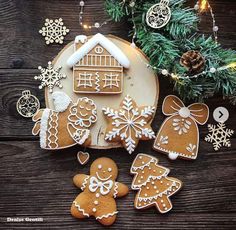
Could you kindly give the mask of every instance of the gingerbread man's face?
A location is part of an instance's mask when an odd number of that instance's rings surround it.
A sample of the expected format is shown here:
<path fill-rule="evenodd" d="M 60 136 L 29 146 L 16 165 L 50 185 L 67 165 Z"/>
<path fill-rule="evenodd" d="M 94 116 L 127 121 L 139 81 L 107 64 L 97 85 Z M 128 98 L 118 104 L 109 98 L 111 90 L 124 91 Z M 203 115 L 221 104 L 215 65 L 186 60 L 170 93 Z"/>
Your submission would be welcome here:
<path fill-rule="evenodd" d="M 98 178 L 99 180 L 104 181 L 111 180 L 115 181 L 117 177 L 118 173 L 118 169 L 117 166 L 113 160 L 106 158 L 99 158 L 93 162 L 91 166 L 90 171 L 91 176 L 94 176 Z"/>
<path fill-rule="evenodd" d="M 78 112 L 77 114 L 78 118 L 82 119 L 83 120 L 89 119 L 94 120 L 96 120 L 96 107 L 93 101 L 87 98 L 80 98 L 82 99 L 78 100 Z"/>

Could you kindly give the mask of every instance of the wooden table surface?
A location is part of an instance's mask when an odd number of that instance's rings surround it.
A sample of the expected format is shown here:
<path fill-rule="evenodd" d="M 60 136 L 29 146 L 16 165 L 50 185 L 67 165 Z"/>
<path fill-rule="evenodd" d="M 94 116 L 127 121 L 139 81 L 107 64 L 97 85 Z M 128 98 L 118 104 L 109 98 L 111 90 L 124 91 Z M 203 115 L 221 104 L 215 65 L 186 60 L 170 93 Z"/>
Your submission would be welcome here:
<path fill-rule="evenodd" d="M 172 198 L 174 208 L 169 214 L 161 215 L 153 208 L 143 211 L 135 210 L 133 204 L 134 197 L 136 192 L 130 191 L 128 196 L 117 200 L 119 213 L 116 223 L 109 229 L 236 229 L 236 135 L 232 136 L 232 148 L 223 148 L 218 152 L 214 151 L 211 144 L 207 143 L 203 140 L 207 132 L 207 126 L 200 127 L 200 149 L 198 159 L 192 162 L 181 160 L 170 162 L 166 156 L 152 150 L 152 142 L 142 142 L 131 156 L 123 149 L 109 150 L 89 150 L 91 158 L 88 164 L 83 167 L 77 162 L 76 153 L 81 148 L 77 147 L 55 152 L 40 150 L 38 138 L 31 135 L 31 131 L 33 124 L 30 119 L 25 119 L 16 112 L 16 102 L 22 91 L 28 89 L 40 99 L 43 108 L 44 104 L 43 91 L 38 90 L 38 82 L 33 79 L 34 75 L 38 74 L 37 65 L 46 66 L 47 62 L 53 59 L 64 46 L 58 45 L 46 46 L 43 39 L 37 31 L 42 27 L 45 18 L 63 18 L 65 23 L 71 32 L 66 37 L 64 44 L 70 43 L 77 34 L 95 34 L 97 30 L 83 31 L 78 24 L 79 0 L 0 0 L 0 124 L 0 229 L 105 229 L 92 218 L 81 222 L 70 215 L 70 207 L 73 200 L 80 191 L 72 183 L 72 177 L 77 173 L 88 173 L 89 167 L 92 161 L 101 156 L 107 156 L 115 160 L 119 168 L 119 181 L 125 183 L 130 186 L 132 178 L 129 174 L 131 164 L 137 153 L 141 152 L 153 155 L 159 158 L 160 164 L 171 169 L 170 175 L 181 179 L 184 183 L 183 189 Z M 211 0 L 216 15 L 216 19 L 219 26 L 219 41 L 227 48 L 236 48 L 236 0 Z M 102 0 L 88 0 L 86 4 L 86 9 L 84 17 L 85 22 L 101 21 L 107 17 L 104 11 Z M 210 118 L 209 123 L 213 123 L 212 112 L 217 106 L 224 106 L 230 110 L 230 119 L 226 122 L 229 128 L 236 130 L 236 109 L 227 102 L 216 97 L 205 102 L 210 106 Z M 169 81 L 165 79 L 160 79 L 160 97 L 158 109 L 153 125 L 155 133 L 164 119 L 160 108 L 164 97 L 172 92 Z M 120 23 L 110 23 L 99 30 L 100 33 L 116 35 L 128 39 L 129 25 L 124 21 Z M 15 223 L 7 222 L 7 217 L 18 217 L 43 218 L 43 222 L 27 223 L 29 222 Z M 210 17 L 204 16 L 201 25 L 201 31 L 211 33 L 211 24 Z M 189 5 L 194 6 L 194 1 L 188 1 Z"/>

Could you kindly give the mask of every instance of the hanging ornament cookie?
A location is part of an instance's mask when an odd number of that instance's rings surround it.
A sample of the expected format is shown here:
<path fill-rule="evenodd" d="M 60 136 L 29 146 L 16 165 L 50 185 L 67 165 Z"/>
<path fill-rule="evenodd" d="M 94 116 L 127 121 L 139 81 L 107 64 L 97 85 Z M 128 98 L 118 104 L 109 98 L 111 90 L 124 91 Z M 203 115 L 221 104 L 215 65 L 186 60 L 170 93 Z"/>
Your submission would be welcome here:
<path fill-rule="evenodd" d="M 182 182 L 176 178 L 168 177 L 170 170 L 162 166 L 158 165 L 158 159 L 146 154 L 138 154 L 135 159 L 131 167 L 131 174 L 134 174 L 135 176 L 132 182 L 131 188 L 134 190 L 139 190 L 135 198 L 134 205 L 136 209 L 145 209 L 154 206 L 157 208 L 160 213 L 166 213 L 172 209 L 172 204 L 170 200 L 170 197 L 180 190 L 182 186 Z"/>
<path fill-rule="evenodd" d="M 213 144 L 213 147 L 215 151 L 217 151 L 222 147 L 231 147 L 230 137 L 234 134 L 234 130 L 228 129 L 224 123 L 219 122 L 217 125 L 215 125 L 209 124 L 208 126 L 209 134 L 205 137 L 205 141 L 206 141 Z"/>
<path fill-rule="evenodd" d="M 77 153 L 77 158 L 79 162 L 81 165 L 85 165 L 89 160 L 90 156 L 88 152 L 84 152 L 80 151 Z"/>
<path fill-rule="evenodd" d="M 164 153 L 168 154 L 170 159 L 174 160 L 180 157 L 184 159 L 196 159 L 197 157 L 199 145 L 199 130 L 197 124 L 203 125 L 207 122 L 209 115 L 209 109 L 207 105 L 200 103 L 195 103 L 187 107 L 186 108 L 184 104 L 177 96 L 171 95 L 165 98 L 162 106 L 162 110 L 165 116 L 171 116 L 165 120 L 160 129 L 157 135 L 154 145 L 154 149 Z"/>
<path fill-rule="evenodd" d="M 59 88 L 63 88 L 63 86 L 61 82 L 61 80 L 67 77 L 65 74 L 60 73 L 60 71 L 62 67 L 60 66 L 54 69 L 52 63 L 50 62 L 48 62 L 48 67 L 46 68 L 44 68 L 40 66 L 37 68 L 39 69 L 41 73 L 39 76 L 35 76 L 34 79 L 36 80 L 40 80 L 41 82 L 39 89 L 41 89 L 45 87 L 47 87 L 49 88 L 49 92 L 52 93 L 53 91 L 54 86 L 58 86 Z"/>
<path fill-rule="evenodd" d="M 32 132 L 34 136 L 39 134 L 40 138 L 40 144 L 41 148 L 46 149 L 52 150 L 65 148 L 70 147 L 77 144 L 85 146 L 89 146 L 91 142 L 90 132 L 89 128 L 96 122 L 97 118 L 97 113 L 96 106 L 92 100 L 85 97 L 78 99 L 76 103 L 72 102 L 69 96 L 62 92 L 56 92 L 52 94 L 54 101 L 55 110 L 49 109 L 40 109 L 37 114 L 33 117 L 33 121 L 37 123 L 34 126 Z"/>
<path fill-rule="evenodd" d="M 169 0 L 161 0 L 160 3 L 158 3 L 152 6 L 148 11 L 146 15 L 146 23 L 151 27 L 155 29 L 159 29 L 167 25 L 171 17 L 171 11 L 168 5 L 169 5 Z"/>
<path fill-rule="evenodd" d="M 75 185 L 83 191 L 83 192 L 78 195 L 74 201 L 71 207 L 71 214 L 75 217 L 81 219 L 87 218 L 93 215 L 102 225 L 111 225 L 115 222 L 117 213 L 118 213 L 116 206 L 115 198 L 122 197 L 128 194 L 128 187 L 121 183 L 115 181 L 118 175 L 118 170 L 117 166 L 114 161 L 108 158 L 99 158 L 93 162 L 90 168 L 90 176 L 82 174 L 76 175 L 73 179 Z"/>
<path fill-rule="evenodd" d="M 18 99 L 16 106 L 18 113 L 22 116 L 27 118 L 32 117 L 35 115 L 40 107 L 40 103 L 38 99 L 34 95 L 33 96 L 29 90 L 26 90 L 22 92 L 22 96 Z"/>
<path fill-rule="evenodd" d="M 121 103 L 120 108 L 118 109 L 107 108 L 103 108 L 103 112 L 108 122 L 108 125 L 106 130 L 105 139 L 106 141 L 115 142 L 121 142 L 124 148 L 131 154 L 135 149 L 138 144 L 139 140 L 149 140 L 155 138 L 154 133 L 150 125 L 152 119 L 155 113 L 155 107 L 151 106 L 144 106 L 138 107 L 133 99 L 128 95 L 127 95 Z"/>
<path fill-rule="evenodd" d="M 97 34 L 88 40 L 81 36 L 75 38 L 75 51 L 69 58 L 67 62 L 68 65 L 71 69 L 73 66 L 73 89 L 75 93 L 82 93 L 105 94 L 117 94 L 122 93 L 123 87 L 123 76 L 124 68 L 129 68 L 130 63 L 128 59 L 124 53 L 112 42 L 107 38 L 101 34 Z"/>
<path fill-rule="evenodd" d="M 41 30 L 39 30 L 39 33 L 43 36 L 45 37 L 45 41 L 47 45 L 54 43 L 56 43 L 63 44 L 64 38 L 69 32 L 69 29 L 66 28 L 66 26 L 64 26 L 63 19 L 61 18 L 53 20 L 49 19 L 45 19 L 45 23 Z"/>

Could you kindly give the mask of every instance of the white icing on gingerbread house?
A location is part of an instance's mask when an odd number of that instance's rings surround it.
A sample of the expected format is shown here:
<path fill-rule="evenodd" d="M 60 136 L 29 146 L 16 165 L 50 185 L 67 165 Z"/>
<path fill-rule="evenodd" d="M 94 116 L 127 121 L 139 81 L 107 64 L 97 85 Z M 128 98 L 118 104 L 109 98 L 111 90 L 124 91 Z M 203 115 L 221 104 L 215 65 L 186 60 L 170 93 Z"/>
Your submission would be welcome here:
<path fill-rule="evenodd" d="M 70 57 L 67 61 L 67 65 L 71 68 L 73 67 L 73 89 L 75 93 L 82 93 L 105 94 L 117 94 L 122 93 L 123 85 L 123 76 L 124 68 L 129 68 L 130 64 L 129 60 L 123 52 L 112 42 L 102 34 L 98 33 L 90 39 L 86 40 L 84 36 L 83 37 L 79 36 L 79 39 L 75 38 L 75 51 Z"/>

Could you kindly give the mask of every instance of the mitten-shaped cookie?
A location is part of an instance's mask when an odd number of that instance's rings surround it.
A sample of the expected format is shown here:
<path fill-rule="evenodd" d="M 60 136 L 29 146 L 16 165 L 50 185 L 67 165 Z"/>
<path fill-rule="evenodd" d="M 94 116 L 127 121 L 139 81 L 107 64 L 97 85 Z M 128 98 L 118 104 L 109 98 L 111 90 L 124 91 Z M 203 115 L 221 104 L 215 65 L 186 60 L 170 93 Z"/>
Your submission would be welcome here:
<path fill-rule="evenodd" d="M 37 114 L 33 116 L 33 121 L 37 123 L 34 126 L 32 131 L 33 135 L 39 134 L 40 138 L 40 144 L 41 148 L 50 150 L 66 148 L 72 146 L 76 144 L 87 146 L 89 146 L 91 142 L 90 132 L 89 128 L 96 122 L 97 118 L 97 113 L 96 106 L 92 100 L 88 98 L 84 97 L 78 99 L 76 103 L 73 103 L 69 96 L 62 92 L 56 92 L 52 94 L 52 96 L 54 102 L 55 110 L 49 109 L 48 108 L 39 110 Z"/>
<path fill-rule="evenodd" d="M 148 155 L 144 154 L 138 154 L 133 163 L 131 169 L 131 174 L 134 174 L 135 176 L 132 183 L 132 190 L 138 190 L 137 196 L 136 194 L 134 205 L 136 209 L 143 209 L 148 208 L 154 206 L 158 209 L 160 213 L 166 213 L 172 209 L 172 204 L 170 200 L 170 196 L 174 195 L 182 186 L 182 182 L 178 179 L 167 176 L 170 170 L 162 166 L 158 165 L 158 159 Z"/>
<path fill-rule="evenodd" d="M 117 166 L 114 161 L 108 158 L 99 158 L 92 163 L 90 170 L 90 175 L 78 174 L 73 179 L 75 185 L 80 188 L 83 192 L 78 195 L 74 201 L 71 207 L 71 212 L 72 216 L 80 219 L 87 218 L 93 215 L 102 225 L 112 225 L 116 218 L 118 212 L 116 206 L 115 198 L 124 196 L 128 194 L 128 187 L 121 183 L 115 181 L 118 175 L 118 170 Z"/>

